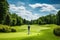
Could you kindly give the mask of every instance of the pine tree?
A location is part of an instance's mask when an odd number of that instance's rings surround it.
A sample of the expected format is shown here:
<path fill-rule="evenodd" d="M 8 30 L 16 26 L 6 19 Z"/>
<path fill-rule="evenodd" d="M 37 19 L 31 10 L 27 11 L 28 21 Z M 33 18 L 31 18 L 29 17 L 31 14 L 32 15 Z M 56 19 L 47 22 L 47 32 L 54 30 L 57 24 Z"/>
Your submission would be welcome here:
<path fill-rule="evenodd" d="M 2 23 L 8 12 L 8 10 L 9 6 L 8 8 L 9 5 L 7 1 L 8 0 L 0 0 L 0 25 Z"/>

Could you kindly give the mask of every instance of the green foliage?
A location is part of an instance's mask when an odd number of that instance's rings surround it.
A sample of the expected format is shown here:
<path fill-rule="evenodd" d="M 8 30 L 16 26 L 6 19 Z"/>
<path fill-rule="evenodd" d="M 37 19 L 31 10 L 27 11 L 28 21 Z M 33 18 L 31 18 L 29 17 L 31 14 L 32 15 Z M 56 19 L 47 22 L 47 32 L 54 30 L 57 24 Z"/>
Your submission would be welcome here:
<path fill-rule="evenodd" d="M 10 25 L 11 22 L 10 15 L 7 15 L 3 23 L 3 24 L 8 25 Z"/>
<path fill-rule="evenodd" d="M 14 13 L 12 13 L 11 16 L 11 26 L 15 26 L 18 25 L 18 26 L 23 24 L 23 19 L 21 17 Z"/>
<path fill-rule="evenodd" d="M 23 23 L 23 21 L 21 17 L 17 17 L 16 20 L 17 18 L 16 22 L 17 21 L 16 25 L 22 25 Z"/>
<path fill-rule="evenodd" d="M 7 0 L 0 0 L 0 25 L 2 23 L 8 12 L 8 6 L 9 6 L 7 2 Z"/>
<path fill-rule="evenodd" d="M 60 26 L 59 28 L 55 28 L 53 31 L 54 35 L 59 36 L 60 36 Z"/>
<path fill-rule="evenodd" d="M 28 22 L 24 19 L 23 18 L 23 23 L 26 24 Z"/>
<path fill-rule="evenodd" d="M 29 21 L 33 24 L 40 24 L 38 25 L 47 24 L 56 24 L 57 23 L 56 16 L 57 15 L 52 14 L 48 14 L 50 15 L 43 16 L 36 20 Z"/>
<path fill-rule="evenodd" d="M 57 24 L 60 25 L 60 9 L 57 14 Z"/>
<path fill-rule="evenodd" d="M 38 20 L 38 23 L 39 25 L 42 24 L 42 20 Z"/>
<path fill-rule="evenodd" d="M 16 29 L 12 28 L 9 26 L 4 25 L 0 25 L 0 32 L 4 33 L 15 32 L 16 32 Z"/>
<path fill-rule="evenodd" d="M 16 32 L 16 29 L 12 28 L 11 27 L 11 32 Z"/>
<path fill-rule="evenodd" d="M 10 32 L 11 32 L 10 27 L 5 25 L 4 27 L 4 25 L 0 25 L 0 32 L 5 32 L 3 33 Z"/>
<path fill-rule="evenodd" d="M 11 18 L 11 26 L 15 26 L 17 22 L 16 23 L 16 19 L 17 15 L 15 13 L 11 13 L 13 14 L 10 14 Z"/>
<path fill-rule="evenodd" d="M 15 26 L 16 24 L 16 20 L 12 20 L 11 25 L 11 26 Z"/>

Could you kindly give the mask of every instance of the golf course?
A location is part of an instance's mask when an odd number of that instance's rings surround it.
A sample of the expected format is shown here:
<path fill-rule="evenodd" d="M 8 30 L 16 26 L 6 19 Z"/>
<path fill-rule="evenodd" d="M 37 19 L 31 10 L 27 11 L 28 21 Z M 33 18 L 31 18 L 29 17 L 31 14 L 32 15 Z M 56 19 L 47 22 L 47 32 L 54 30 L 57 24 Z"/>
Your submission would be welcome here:
<path fill-rule="evenodd" d="M 30 25 L 31 29 L 30 27 L 30 34 L 28 36 L 28 31 L 27 27 L 28 25 L 17 26 L 13 27 L 16 28 L 17 32 L 7 33 L 0 33 L 0 40 L 60 40 L 60 37 L 54 35 L 53 33 L 53 29 L 56 27 L 59 27 L 57 25 L 53 24 L 47 24 L 45 25 Z"/>
<path fill-rule="evenodd" d="M 60 0 L 0 0 L 0 40 L 60 40 Z"/>

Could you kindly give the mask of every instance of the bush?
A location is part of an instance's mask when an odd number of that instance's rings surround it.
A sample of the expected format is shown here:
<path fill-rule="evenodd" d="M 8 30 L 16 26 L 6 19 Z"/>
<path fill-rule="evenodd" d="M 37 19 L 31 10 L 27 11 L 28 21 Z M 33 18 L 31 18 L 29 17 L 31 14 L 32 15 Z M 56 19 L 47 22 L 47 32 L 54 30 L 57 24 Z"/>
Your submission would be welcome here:
<path fill-rule="evenodd" d="M 5 32 L 6 33 L 11 31 L 9 27 L 5 26 L 7 27 L 2 27 L 0 28 L 0 32 Z"/>
<path fill-rule="evenodd" d="M 11 27 L 11 32 L 16 32 L 16 29 L 12 28 Z"/>
<path fill-rule="evenodd" d="M 5 32 L 5 29 L 3 27 L 1 30 L 0 28 L 0 32 Z"/>
<path fill-rule="evenodd" d="M 60 36 L 60 28 L 55 28 L 53 31 L 54 35 L 59 36 Z"/>
<path fill-rule="evenodd" d="M 0 25 L 0 32 L 7 33 L 12 32 L 16 32 L 16 29 L 12 28 L 9 26 L 4 25 Z"/>

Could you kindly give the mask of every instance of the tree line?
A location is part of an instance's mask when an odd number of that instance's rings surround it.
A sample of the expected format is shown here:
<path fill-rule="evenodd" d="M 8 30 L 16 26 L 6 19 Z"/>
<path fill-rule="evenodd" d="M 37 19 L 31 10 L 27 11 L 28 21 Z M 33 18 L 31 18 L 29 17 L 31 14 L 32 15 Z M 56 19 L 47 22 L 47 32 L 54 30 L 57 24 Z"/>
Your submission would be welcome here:
<path fill-rule="evenodd" d="M 51 14 L 44 16 L 41 17 L 36 20 L 33 20 L 29 21 L 25 19 L 22 18 L 15 13 L 10 13 L 9 10 L 9 5 L 7 1 L 8 0 L 0 0 L 0 24 L 12 26 L 14 26 L 26 24 L 40 24 L 38 25 L 47 24 L 56 24 L 60 25 L 60 11 L 57 12 L 57 14 Z"/>
<path fill-rule="evenodd" d="M 60 25 L 60 10 L 56 13 L 58 14 L 51 14 L 44 16 L 41 17 L 36 20 L 32 20 L 31 19 L 30 24 L 37 24 L 41 25 L 46 24 L 55 24 Z"/>

